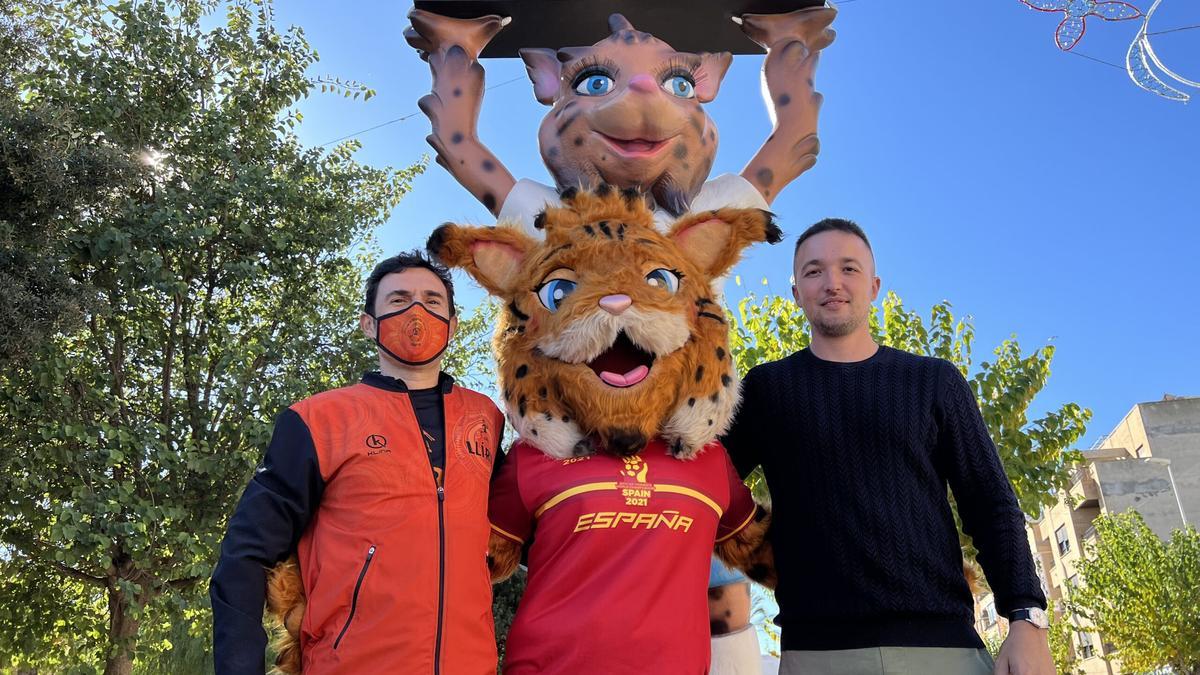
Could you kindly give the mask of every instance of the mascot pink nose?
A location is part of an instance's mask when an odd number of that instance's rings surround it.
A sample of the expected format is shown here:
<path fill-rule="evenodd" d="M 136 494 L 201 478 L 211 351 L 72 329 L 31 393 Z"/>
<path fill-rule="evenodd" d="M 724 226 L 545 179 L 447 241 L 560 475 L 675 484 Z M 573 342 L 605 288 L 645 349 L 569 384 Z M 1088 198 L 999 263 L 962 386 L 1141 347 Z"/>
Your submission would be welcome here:
<path fill-rule="evenodd" d="M 632 299 L 627 295 L 620 294 L 618 295 L 610 295 L 602 297 L 598 302 L 601 308 L 613 315 L 618 315 L 622 313 L 632 305 Z"/>
<path fill-rule="evenodd" d="M 653 92 L 657 87 L 657 85 L 652 77 L 647 74 L 638 74 L 631 78 L 628 85 L 632 90 L 643 92 Z"/>

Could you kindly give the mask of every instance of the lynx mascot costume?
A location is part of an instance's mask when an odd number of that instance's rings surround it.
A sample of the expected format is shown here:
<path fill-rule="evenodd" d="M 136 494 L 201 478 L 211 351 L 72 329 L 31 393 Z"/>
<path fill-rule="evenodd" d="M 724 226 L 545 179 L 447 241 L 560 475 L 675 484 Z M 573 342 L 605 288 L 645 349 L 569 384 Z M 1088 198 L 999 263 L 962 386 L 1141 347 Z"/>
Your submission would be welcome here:
<path fill-rule="evenodd" d="M 812 87 L 819 51 L 833 40 L 833 9 L 742 16 L 744 32 L 769 51 L 764 67 L 764 93 L 774 130 L 741 173 L 707 180 L 717 146 L 716 127 L 700 105 L 715 98 L 731 55 L 682 53 L 613 14 L 610 36 L 590 47 L 521 50 L 538 101 L 552 106 L 539 132 L 539 147 L 558 188 L 514 178 L 475 135 L 484 86 L 478 54 L 505 23 L 497 16 L 461 21 L 414 9 L 406 38 L 430 64 L 434 90 L 418 103 L 433 124 L 430 140 L 439 163 L 504 223 L 495 229 L 443 226 L 429 239 L 430 250 L 446 264 L 464 269 L 507 305 L 495 343 L 507 416 L 520 437 L 492 488 L 490 556 L 493 578 L 502 581 L 516 569 L 523 545 L 529 548 L 529 583 L 506 646 L 505 673 L 708 672 L 707 598 L 709 551 L 773 586 L 765 524 L 715 438 L 725 429 L 738 403 L 737 373 L 728 354 L 727 327 L 711 287 L 751 243 L 780 240 L 780 232 L 765 209 L 781 190 L 817 161 L 816 121 L 821 98 Z M 283 672 L 300 672 L 299 632 L 304 612 L 303 586 L 294 560 L 274 569 L 269 581 L 268 606 L 286 628 L 276 665 Z"/>
<path fill-rule="evenodd" d="M 529 580 L 506 645 L 505 673 L 704 673 L 708 671 L 709 635 L 706 593 L 712 548 L 733 567 L 752 568 L 762 549 L 765 524 L 755 521 L 756 508 L 716 438 L 726 427 L 738 402 L 738 377 L 729 354 L 723 311 L 711 299 L 711 279 L 728 271 L 748 244 L 781 238 L 769 214 L 758 209 L 724 209 L 683 217 L 663 235 L 641 194 L 600 186 L 595 193 L 564 191 L 562 208 L 550 208 L 537 221 L 546 238 L 534 239 L 515 226 L 472 228 L 445 224 L 430 237 L 429 250 L 448 265 L 463 269 L 506 305 L 495 342 L 504 406 L 520 437 L 493 482 L 489 513 L 494 528 L 490 548 L 496 580 L 513 573 L 527 543 Z"/>

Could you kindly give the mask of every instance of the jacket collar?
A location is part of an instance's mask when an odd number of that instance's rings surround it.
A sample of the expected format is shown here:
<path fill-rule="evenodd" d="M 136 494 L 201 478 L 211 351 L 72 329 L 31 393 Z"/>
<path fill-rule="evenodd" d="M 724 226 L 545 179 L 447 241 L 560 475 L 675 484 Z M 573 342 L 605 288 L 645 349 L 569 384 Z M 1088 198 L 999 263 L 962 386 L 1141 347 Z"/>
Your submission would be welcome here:
<path fill-rule="evenodd" d="M 370 371 L 363 374 L 361 381 L 363 384 L 388 391 L 406 393 L 410 390 L 403 380 L 386 376 L 378 371 Z M 437 386 L 443 394 L 449 394 L 455 382 L 453 377 L 444 372 L 440 372 Z"/>

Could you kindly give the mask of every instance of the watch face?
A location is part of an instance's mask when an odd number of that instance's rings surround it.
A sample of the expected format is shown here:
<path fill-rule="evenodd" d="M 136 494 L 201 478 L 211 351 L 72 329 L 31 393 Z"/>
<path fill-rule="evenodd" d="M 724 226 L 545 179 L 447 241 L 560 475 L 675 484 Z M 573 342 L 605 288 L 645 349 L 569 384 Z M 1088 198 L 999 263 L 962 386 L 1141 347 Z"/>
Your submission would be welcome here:
<path fill-rule="evenodd" d="M 1029 617 L 1036 626 L 1040 628 L 1048 628 L 1048 618 L 1045 612 L 1039 608 L 1031 608 L 1029 611 Z"/>

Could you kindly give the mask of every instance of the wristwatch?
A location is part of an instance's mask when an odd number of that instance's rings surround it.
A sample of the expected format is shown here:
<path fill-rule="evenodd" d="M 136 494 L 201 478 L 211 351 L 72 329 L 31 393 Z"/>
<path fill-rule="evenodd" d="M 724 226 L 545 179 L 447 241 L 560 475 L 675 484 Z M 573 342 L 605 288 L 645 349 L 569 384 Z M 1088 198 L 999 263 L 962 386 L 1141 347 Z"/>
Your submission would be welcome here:
<path fill-rule="evenodd" d="M 1022 620 L 1027 622 L 1040 629 L 1048 629 L 1049 625 L 1047 615 L 1043 609 L 1036 607 L 1030 607 L 1012 611 L 1007 615 L 1010 623 Z"/>

